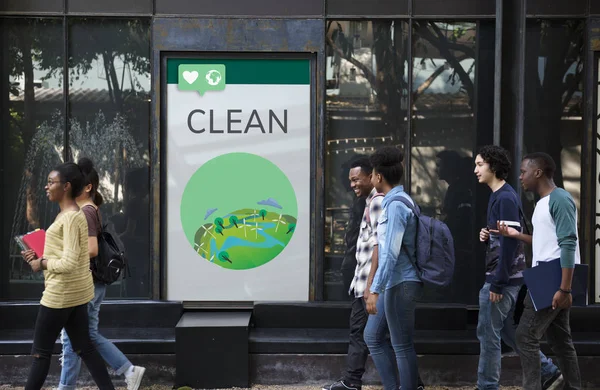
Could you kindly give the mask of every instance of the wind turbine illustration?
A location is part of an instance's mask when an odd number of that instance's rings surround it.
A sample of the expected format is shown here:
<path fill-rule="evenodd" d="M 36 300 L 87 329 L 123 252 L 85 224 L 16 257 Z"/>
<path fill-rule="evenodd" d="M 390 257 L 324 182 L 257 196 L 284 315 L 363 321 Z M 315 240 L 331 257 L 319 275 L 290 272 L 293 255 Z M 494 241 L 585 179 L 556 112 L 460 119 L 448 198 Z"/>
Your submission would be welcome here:
<path fill-rule="evenodd" d="M 256 233 L 256 238 L 258 238 L 258 232 L 259 230 L 263 230 L 263 229 L 258 227 L 258 222 L 255 222 L 255 228 L 252 228 L 251 231 L 255 231 Z"/>
<path fill-rule="evenodd" d="M 204 225 L 202 226 L 201 226 L 204 230 L 205 231 L 202 236 L 203 239 L 206 235 L 206 234 L 210 234 L 212 237 L 216 239 L 216 237 L 209 231 L 215 226 L 213 225 L 212 225 L 208 228 L 207 229 Z"/>
<path fill-rule="evenodd" d="M 237 227 L 243 229 L 245 238 L 247 238 L 247 227 L 245 217 L 243 220 L 242 218 L 243 224 L 239 224 L 241 225 Z"/>
<path fill-rule="evenodd" d="M 203 242 L 199 245 L 195 243 L 194 246 L 198 247 L 197 252 L 199 255 L 200 253 L 200 251 L 202 251 L 206 254 L 208 254 L 208 252 L 203 248 L 202 247 L 204 244 L 204 242 Z"/>
<path fill-rule="evenodd" d="M 274 222 L 277 222 L 276 228 L 276 232 L 278 231 L 278 227 L 280 223 L 286 225 L 284 224 L 288 224 L 286 222 L 282 220 L 282 214 L 279 214 L 279 215 L 278 219 L 271 220 Z"/>

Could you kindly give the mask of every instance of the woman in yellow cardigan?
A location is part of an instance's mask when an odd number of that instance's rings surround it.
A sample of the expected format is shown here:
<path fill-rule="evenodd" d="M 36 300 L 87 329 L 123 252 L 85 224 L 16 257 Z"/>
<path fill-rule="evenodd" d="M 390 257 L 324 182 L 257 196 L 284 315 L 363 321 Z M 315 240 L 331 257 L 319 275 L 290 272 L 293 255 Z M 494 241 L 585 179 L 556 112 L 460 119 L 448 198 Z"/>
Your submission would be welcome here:
<path fill-rule="evenodd" d="M 39 259 L 31 249 L 21 253 L 34 272 L 44 269 L 45 286 L 36 321 L 32 351 L 33 359 L 25 390 L 41 390 L 48 373 L 53 348 L 63 326 L 69 336 L 74 349 L 82 359 L 99 389 L 114 390 L 104 362 L 89 338 L 87 303 L 94 298 L 94 287 L 89 265 L 88 240 L 88 230 L 86 218 L 77 205 L 75 199 L 82 191 L 84 184 L 84 177 L 79 167 L 74 163 L 64 163 L 55 168 L 49 175 L 45 189 L 48 199 L 59 204 L 60 212 L 51 226 L 47 229 L 43 256 Z"/>

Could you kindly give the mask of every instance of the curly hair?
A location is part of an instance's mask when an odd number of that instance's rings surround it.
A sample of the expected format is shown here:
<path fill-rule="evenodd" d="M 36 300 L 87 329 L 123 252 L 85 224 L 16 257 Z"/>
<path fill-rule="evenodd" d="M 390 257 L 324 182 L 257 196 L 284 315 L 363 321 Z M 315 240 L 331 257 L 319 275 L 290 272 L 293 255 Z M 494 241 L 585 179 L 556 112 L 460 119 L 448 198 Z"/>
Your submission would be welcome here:
<path fill-rule="evenodd" d="M 380 173 L 390 185 L 394 186 L 400 183 L 403 177 L 404 172 L 404 168 L 402 164 L 404 157 L 404 153 L 396 147 L 390 146 L 385 146 L 374 152 L 370 157 L 370 161 L 373 168 L 379 175 Z"/>
<path fill-rule="evenodd" d="M 508 176 L 511 167 L 511 163 L 508 151 L 500 146 L 492 145 L 488 145 L 481 148 L 478 153 L 486 163 L 488 163 L 491 171 L 495 174 L 496 178 L 505 180 Z"/>
<path fill-rule="evenodd" d="M 370 162 L 370 160 L 368 156 L 362 156 L 351 162 L 350 167 L 351 168 L 355 168 L 360 167 L 363 172 L 367 175 L 370 175 L 372 172 L 372 166 Z"/>

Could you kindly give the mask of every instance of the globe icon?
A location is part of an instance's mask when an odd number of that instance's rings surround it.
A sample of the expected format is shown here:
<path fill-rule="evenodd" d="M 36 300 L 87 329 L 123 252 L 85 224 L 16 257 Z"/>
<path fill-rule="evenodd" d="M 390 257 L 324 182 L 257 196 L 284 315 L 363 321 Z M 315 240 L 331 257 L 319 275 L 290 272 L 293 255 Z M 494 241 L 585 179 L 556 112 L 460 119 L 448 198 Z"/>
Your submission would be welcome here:
<path fill-rule="evenodd" d="M 209 85 L 214 86 L 218 85 L 221 81 L 222 77 L 219 71 L 213 69 L 207 72 L 205 77 Z"/>

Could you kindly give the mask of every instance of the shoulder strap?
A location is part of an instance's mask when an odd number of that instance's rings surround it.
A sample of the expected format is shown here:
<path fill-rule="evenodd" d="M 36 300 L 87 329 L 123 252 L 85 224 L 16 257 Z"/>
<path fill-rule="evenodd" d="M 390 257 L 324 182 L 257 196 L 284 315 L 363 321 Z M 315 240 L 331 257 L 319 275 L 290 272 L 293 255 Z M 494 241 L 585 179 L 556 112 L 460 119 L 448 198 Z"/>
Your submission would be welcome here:
<path fill-rule="evenodd" d="M 531 233 L 528 226 L 528 221 L 524 214 L 523 210 L 522 209 L 520 205 L 519 208 L 519 212 L 524 225 L 525 230 L 528 235 L 531 235 Z"/>
<path fill-rule="evenodd" d="M 420 211 L 418 208 L 418 206 L 413 205 L 408 199 L 400 195 L 396 198 L 394 199 L 401 202 L 409 208 L 417 218 L 420 217 Z"/>
<path fill-rule="evenodd" d="M 520 199 L 518 194 L 513 188 L 513 195 L 515 195 L 517 205 L 519 210 L 519 214 L 522 221 L 524 225 L 524 229 L 528 235 L 531 235 L 527 222 L 528 222 L 527 218 L 526 218 L 524 213 L 520 204 Z"/>
<path fill-rule="evenodd" d="M 96 212 L 97 218 L 99 225 L 99 229 L 101 234 L 102 233 L 104 229 L 103 230 L 102 221 L 99 213 L 99 209 L 98 207 L 94 207 Z"/>
<path fill-rule="evenodd" d="M 418 207 L 418 206 L 412 204 L 407 198 L 400 195 L 398 197 L 393 199 L 401 202 L 411 210 L 417 219 L 420 218 L 420 211 Z M 411 257 L 408 253 L 406 248 L 403 244 L 401 247 L 401 251 L 405 251 L 405 254 L 409 255 L 410 262 L 417 271 L 417 274 L 419 274 L 419 268 L 416 262 L 416 255 L 415 257 L 415 261 L 413 261 Z M 415 239 L 417 239 L 416 236 Z"/>
<path fill-rule="evenodd" d="M 102 221 L 99 212 L 99 208 L 94 204 L 95 205 L 89 204 L 87 204 L 80 208 L 83 210 L 83 208 L 90 207 L 94 209 L 97 218 L 98 226 L 100 233 L 103 231 L 102 226 Z"/>
<path fill-rule="evenodd" d="M 528 226 L 528 221 L 524 213 L 520 204 L 520 199 L 518 194 L 515 190 L 514 193 L 514 194 L 516 198 L 518 209 L 519 207 L 519 212 L 520 218 L 521 218 L 524 225 L 524 229 L 528 235 L 531 235 L 531 233 Z"/>

